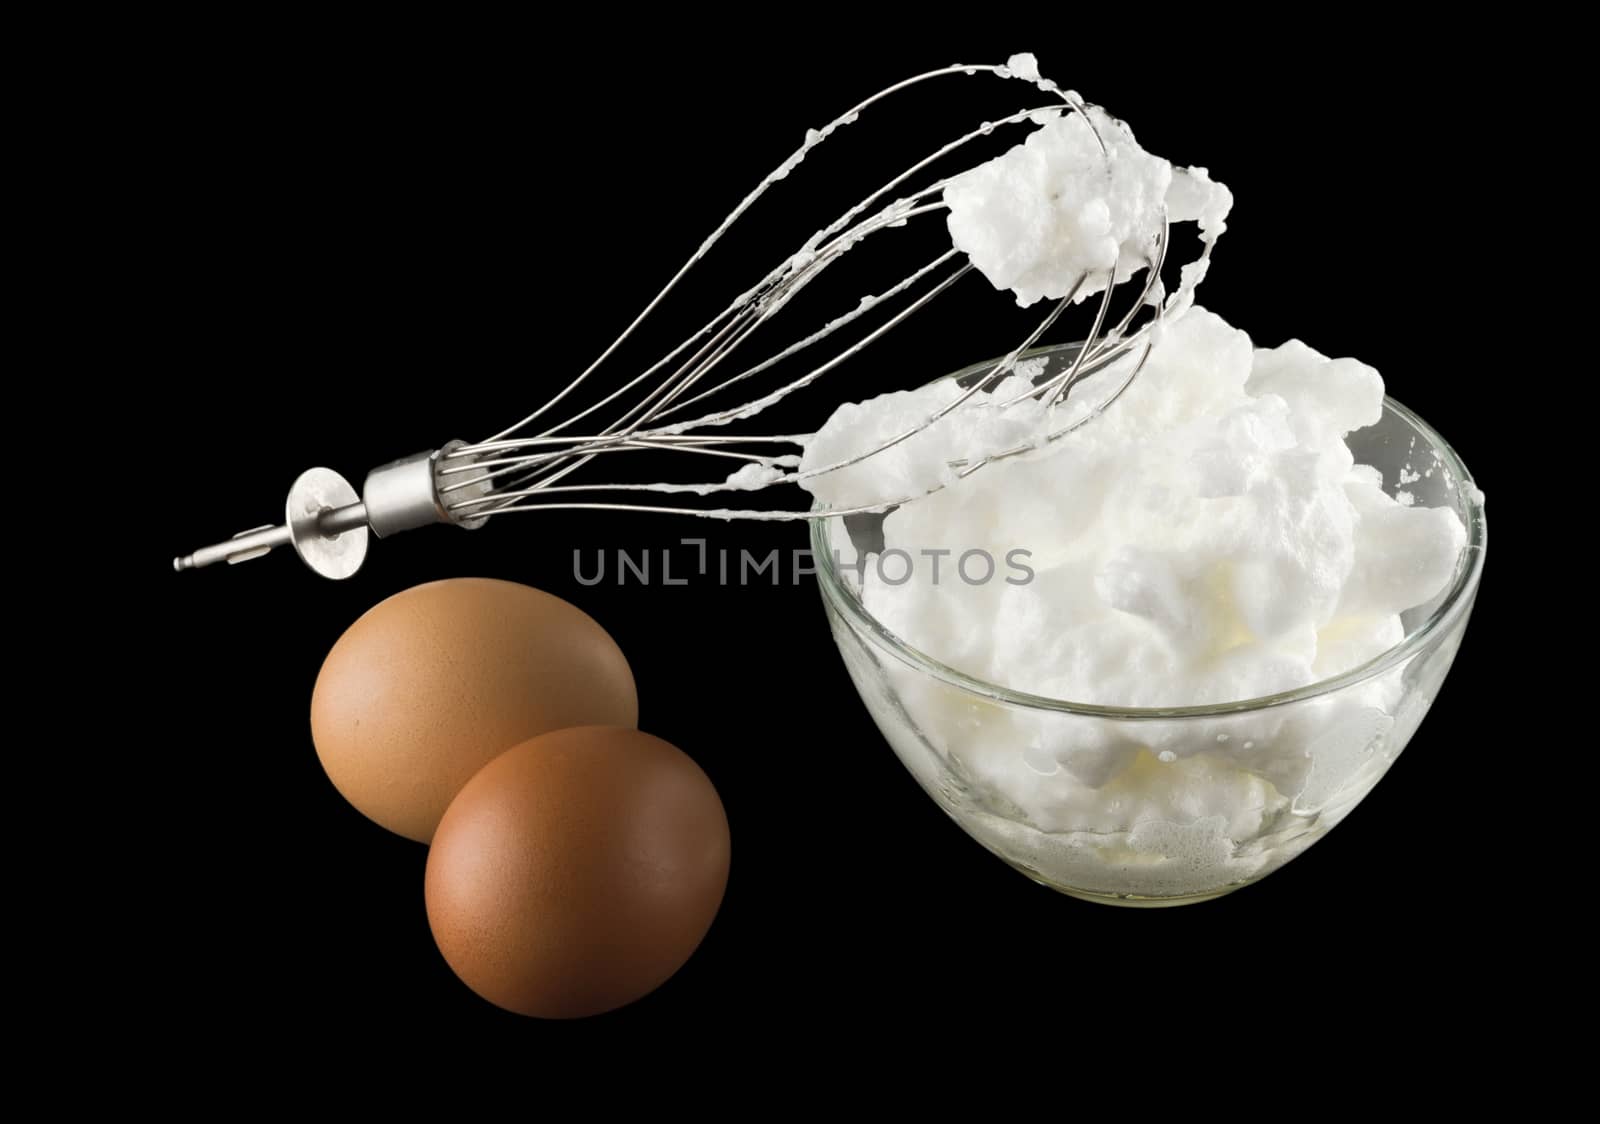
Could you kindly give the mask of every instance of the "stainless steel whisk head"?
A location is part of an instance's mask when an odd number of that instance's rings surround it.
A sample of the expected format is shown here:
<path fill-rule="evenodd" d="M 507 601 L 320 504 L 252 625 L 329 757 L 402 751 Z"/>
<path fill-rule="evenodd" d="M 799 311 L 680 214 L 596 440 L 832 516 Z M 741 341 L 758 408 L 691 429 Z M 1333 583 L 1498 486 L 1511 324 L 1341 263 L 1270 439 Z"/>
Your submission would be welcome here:
<path fill-rule="evenodd" d="M 960 64 L 925 72 L 879 91 L 819 129 L 748 194 L 613 342 L 563 389 L 519 421 L 478 442 L 455 441 L 372 470 L 360 493 L 330 468 L 303 472 L 289 491 L 284 524 L 263 526 L 173 560 L 177 571 L 256 558 L 289 543 L 313 571 L 336 580 L 354 575 L 365 557 L 370 540 L 433 522 L 477 528 L 496 515 L 563 509 L 638 511 L 729 519 L 800 520 L 885 510 L 919 496 L 888 496 L 868 506 L 810 511 L 688 506 L 644 500 L 593 500 L 593 493 L 704 495 L 806 481 L 862 463 L 907 439 L 1000 384 L 1093 279 L 1085 273 L 1018 344 L 957 399 L 917 424 L 848 459 L 797 471 L 805 437 L 726 432 L 835 369 L 917 313 L 974 268 L 953 246 L 891 286 L 774 354 L 730 374 L 732 356 L 801 290 L 865 239 L 946 209 L 942 194 L 952 175 L 897 195 L 932 164 L 997 129 L 1067 113 L 1080 114 L 1105 153 L 1104 141 L 1077 94 L 1005 66 Z M 665 356 L 594 403 L 554 422 L 556 409 L 594 376 L 723 236 L 774 184 L 788 177 L 812 150 L 886 97 L 934 79 L 978 73 L 1024 79 L 1051 100 L 972 129 L 901 172 L 824 228 Z M 1046 436 L 1051 441 L 1095 416 L 1133 381 L 1150 353 L 1152 328 L 1161 321 L 1160 278 L 1170 238 L 1164 218 L 1154 238 L 1142 290 L 1123 315 L 1110 317 L 1116 267 L 1105 280 L 1092 324 L 1073 363 L 999 407 L 1032 397 L 1054 406 L 1082 378 L 1143 349 L 1098 408 Z M 745 478 L 701 485 L 568 480 L 597 457 L 642 450 L 668 451 L 726 465 L 755 466 Z M 848 326 L 899 307 L 880 324 L 798 376 L 738 405 L 711 410 L 703 403 L 809 350 Z M 1037 442 L 952 466 L 958 478 L 1037 446 Z M 1152 315 L 1135 329 L 1134 320 L 1147 307 Z"/>

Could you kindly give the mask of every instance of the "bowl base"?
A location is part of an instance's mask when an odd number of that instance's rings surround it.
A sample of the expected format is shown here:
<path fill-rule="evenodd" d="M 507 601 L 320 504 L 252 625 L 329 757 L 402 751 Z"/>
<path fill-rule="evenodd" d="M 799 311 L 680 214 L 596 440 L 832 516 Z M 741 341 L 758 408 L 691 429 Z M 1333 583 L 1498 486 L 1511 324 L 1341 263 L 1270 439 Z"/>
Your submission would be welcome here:
<path fill-rule="evenodd" d="M 1129 908 L 1159 908 L 1199 903 L 1213 900 L 1230 894 L 1248 883 L 1239 883 L 1214 890 L 1185 895 L 1161 896 L 1103 893 L 1056 884 L 1044 878 L 1037 872 L 1014 863 L 1008 863 L 1031 880 L 1048 889 L 1082 901 Z"/>
<path fill-rule="evenodd" d="M 1191 904 L 1209 901 L 1225 896 L 1239 887 L 1229 887 L 1215 891 L 1190 895 L 1166 897 L 1145 897 L 1134 895 L 1102 894 L 1041 883 L 1052 889 L 1079 900 L 1114 906 L 1133 908 L 1158 908 Z"/>

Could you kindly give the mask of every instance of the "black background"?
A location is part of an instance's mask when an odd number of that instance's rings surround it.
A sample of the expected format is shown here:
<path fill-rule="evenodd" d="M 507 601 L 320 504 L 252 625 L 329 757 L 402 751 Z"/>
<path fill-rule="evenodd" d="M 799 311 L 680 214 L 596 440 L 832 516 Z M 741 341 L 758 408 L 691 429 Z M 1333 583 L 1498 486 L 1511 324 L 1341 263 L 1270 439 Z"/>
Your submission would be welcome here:
<path fill-rule="evenodd" d="M 1213 904 L 1135 912 L 1081 903 L 1033 885 L 975 845 L 916 787 L 872 726 L 833 649 L 815 587 L 578 587 L 572 550 L 658 549 L 699 533 L 732 550 L 804 545 L 799 527 L 727 526 L 648 516 L 516 515 L 474 534 L 434 527 L 377 544 L 355 580 L 325 583 L 287 555 L 175 577 L 167 558 L 278 516 L 287 485 L 302 468 L 325 463 L 358 481 L 369 466 L 456 437 L 479 437 L 523 414 L 597 353 L 747 191 L 812 128 L 892 79 L 953 61 L 990 62 L 1032 48 L 1048 73 L 1131 122 L 1150 151 L 1208 166 L 1239 200 L 1201 300 L 1266 345 L 1297 336 L 1326 353 L 1358 355 L 1450 439 L 1493 497 L 1501 458 L 1476 380 L 1485 320 L 1471 299 L 1506 278 L 1468 239 L 1481 203 L 1464 190 L 1437 201 L 1441 176 L 1502 122 L 1462 94 L 1479 76 L 1472 55 L 1426 40 L 1253 31 L 1295 49 L 1275 64 L 1242 47 L 1209 56 L 1183 29 L 1124 29 L 1135 49 L 1101 50 L 1064 18 L 1057 28 L 995 18 L 993 33 L 867 42 L 824 24 L 743 26 L 724 39 L 674 26 L 540 37 L 426 28 L 232 30 L 204 50 L 153 53 L 99 107 L 85 144 L 100 157 L 101 284 L 139 302 L 118 343 L 143 368 L 138 440 L 182 455 L 145 525 L 154 547 L 137 568 L 152 753 L 140 760 L 139 828 L 123 857 L 153 1002 L 215 1035 L 272 1022 L 369 1035 L 593 1044 L 623 1034 L 734 1029 L 775 1040 L 819 1024 L 1004 1037 L 1031 1051 L 1050 1028 L 1125 1027 L 1142 1011 L 1245 1029 L 1295 1023 L 1308 1008 L 1355 1001 L 1398 1021 L 1475 1010 L 1490 983 L 1431 950 L 1487 956 L 1507 938 L 1483 895 L 1485 860 L 1461 810 L 1475 802 L 1482 699 L 1490 697 L 1497 593 L 1491 564 L 1471 634 L 1433 711 L 1392 773 L 1329 839 L 1262 883 Z M 432 945 L 422 905 L 423 847 L 384 832 L 347 806 L 324 778 L 309 739 L 308 701 L 321 658 L 346 626 L 379 599 L 421 581 L 466 574 L 522 580 L 575 601 L 616 637 L 639 680 L 642 726 L 693 755 L 718 786 L 732 825 L 735 858 L 724 907 L 701 949 L 673 980 L 633 1006 L 583 1023 L 539 1023 L 493 1009 L 457 982 Z M 931 141 L 1005 112 L 1024 88 L 979 78 L 855 141 L 812 156 L 649 337 L 664 343 Z M 812 412 L 995 355 L 1019 340 L 1028 320 L 972 277 L 950 307 L 902 328 L 884 352 L 809 391 Z"/>

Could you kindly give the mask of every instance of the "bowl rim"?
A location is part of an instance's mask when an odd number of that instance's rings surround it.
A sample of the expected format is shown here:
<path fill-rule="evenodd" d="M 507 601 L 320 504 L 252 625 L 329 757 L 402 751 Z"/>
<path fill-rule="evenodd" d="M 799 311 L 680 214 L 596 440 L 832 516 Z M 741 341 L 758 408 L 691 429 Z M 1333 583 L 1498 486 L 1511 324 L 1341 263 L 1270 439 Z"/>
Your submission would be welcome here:
<path fill-rule="evenodd" d="M 833 518 L 812 518 L 810 539 L 817 580 L 827 605 L 844 615 L 900 661 L 954 687 L 996 702 L 1030 709 L 1129 721 L 1142 721 L 1213 717 L 1285 706 L 1339 691 L 1381 676 L 1425 647 L 1432 637 L 1470 613 L 1486 556 L 1487 536 L 1484 496 L 1457 452 L 1432 426 L 1393 397 L 1384 395 L 1383 408 L 1405 420 L 1432 444 L 1444 468 L 1450 473 L 1466 517 L 1467 540 L 1447 594 L 1430 616 L 1387 651 L 1341 674 L 1283 692 L 1221 703 L 1159 708 L 1138 708 L 1090 704 L 1038 695 L 996 684 L 960 671 L 923 652 L 886 627 L 869 612 L 836 570 L 829 539 Z M 941 377 L 957 380 L 993 366 L 992 358 Z M 1079 346 L 1071 343 L 1032 348 L 1021 357 L 1031 357 Z M 814 514 L 826 510 L 814 504 Z"/>

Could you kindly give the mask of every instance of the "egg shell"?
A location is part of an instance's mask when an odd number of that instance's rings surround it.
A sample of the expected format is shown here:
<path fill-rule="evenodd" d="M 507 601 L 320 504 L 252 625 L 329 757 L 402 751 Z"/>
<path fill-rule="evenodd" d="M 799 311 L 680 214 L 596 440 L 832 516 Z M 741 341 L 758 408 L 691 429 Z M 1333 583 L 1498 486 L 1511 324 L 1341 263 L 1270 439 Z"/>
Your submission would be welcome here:
<path fill-rule="evenodd" d="M 559 731 L 521 744 L 484 767 L 456 796 L 439 827 L 426 865 L 425 900 L 432 933 L 451 968 L 478 995 L 510 1011 L 543 1018 L 576 1018 L 615 1009 L 652 991 L 677 972 L 701 942 L 721 903 L 729 871 L 730 839 L 724 808 L 708 777 L 690 758 L 659 738 L 628 728 L 592 727 Z"/>
<path fill-rule="evenodd" d="M 638 718 L 636 684 L 622 652 L 603 628 L 574 605 L 525 585 L 491 579 L 453 579 L 416 586 L 384 600 L 358 619 L 338 640 L 324 662 L 312 694 L 311 723 L 316 751 L 331 781 L 353 806 L 381 825 L 414 840 L 429 842 L 450 800 L 482 766 L 512 746 L 553 729 L 590 725 L 634 726 Z"/>

